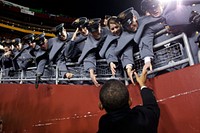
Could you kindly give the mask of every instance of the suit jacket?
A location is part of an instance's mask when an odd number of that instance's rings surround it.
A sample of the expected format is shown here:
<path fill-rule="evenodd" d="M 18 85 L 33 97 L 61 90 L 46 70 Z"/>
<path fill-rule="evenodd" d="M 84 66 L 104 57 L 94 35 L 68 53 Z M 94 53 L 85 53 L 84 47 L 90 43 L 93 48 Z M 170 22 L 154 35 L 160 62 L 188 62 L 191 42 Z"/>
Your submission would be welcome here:
<path fill-rule="evenodd" d="M 99 121 L 99 125 L 97 133 L 157 133 L 158 123 L 159 123 L 160 111 L 159 107 L 157 103 L 154 95 L 151 89 L 147 88 L 143 88 L 141 91 L 141 95 L 143 103 L 143 105 L 138 105 L 131 109 L 128 105 L 123 108 L 113 112 L 109 112 L 101 117 Z"/>

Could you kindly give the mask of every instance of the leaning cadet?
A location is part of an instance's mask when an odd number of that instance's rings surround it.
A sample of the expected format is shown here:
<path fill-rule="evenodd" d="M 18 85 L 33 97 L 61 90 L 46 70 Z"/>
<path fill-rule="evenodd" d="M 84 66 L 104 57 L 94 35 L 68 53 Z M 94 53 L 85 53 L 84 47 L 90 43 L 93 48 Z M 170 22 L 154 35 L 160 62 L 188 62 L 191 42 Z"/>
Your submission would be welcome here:
<path fill-rule="evenodd" d="M 13 61 L 12 61 L 14 56 L 13 52 L 12 41 L 11 39 L 7 39 L 3 41 L 2 44 L 4 52 L 0 57 L 0 68 L 3 70 L 4 76 L 11 77 L 12 77 L 16 74 L 14 72 Z M 9 84 L 9 81 L 8 82 Z"/>
<path fill-rule="evenodd" d="M 4 52 L 0 57 L 0 64 L 1 68 L 6 69 L 11 69 L 9 68 L 13 69 L 13 65 L 12 60 L 14 56 L 12 49 L 12 42 L 9 38 L 8 40 L 5 40 L 2 44 Z"/>
<path fill-rule="evenodd" d="M 69 62 L 71 62 L 76 63 L 72 67 L 68 67 L 70 71 L 72 71 L 74 75 L 73 75 L 75 78 L 80 76 L 80 73 L 82 73 L 82 70 L 79 69 L 82 69 L 82 64 L 76 64 L 78 62 L 78 58 L 81 56 L 85 43 L 86 40 L 89 32 L 86 26 L 88 22 L 88 19 L 85 17 L 79 17 L 73 21 L 71 25 L 76 29 L 75 32 L 74 32 L 69 45 L 72 45 L 69 47 L 71 47 L 73 52 L 65 51 L 65 58 L 67 58 Z M 78 80 L 76 81 L 72 81 L 69 83 L 74 84 L 86 84 L 87 82 L 88 81 Z M 68 53 L 72 53 L 73 54 L 68 54 Z M 81 74 L 81 75 L 85 75 L 83 74 Z"/>
<path fill-rule="evenodd" d="M 174 9 L 167 12 L 165 11 L 166 9 L 164 11 L 162 16 L 166 19 L 166 23 L 170 26 L 175 29 L 176 33 L 175 34 L 182 32 L 186 33 L 191 49 L 192 55 L 194 60 L 194 64 L 195 64 L 199 63 L 198 54 L 198 47 L 195 43 L 195 42 L 200 34 L 200 0 L 182 0 L 180 4 L 180 2 L 177 4 L 172 3 L 172 2 L 166 5 L 166 8 L 170 8 L 170 6 L 174 5 L 175 7 Z M 178 32 L 177 33 L 177 28 L 180 31 Z"/>
<path fill-rule="evenodd" d="M 106 58 L 106 60 L 109 66 L 110 66 L 110 71 L 111 69 L 112 76 L 116 76 L 117 69 L 118 70 L 120 70 L 122 66 L 121 67 L 121 62 L 119 58 L 115 55 L 114 49 L 116 48 L 118 40 L 120 36 L 123 31 L 122 25 L 121 24 L 118 18 L 116 17 L 118 16 L 111 16 L 108 21 L 107 24 L 108 29 L 110 30 L 111 34 L 108 34 L 104 43 L 104 44 L 101 49 L 99 53 L 99 54 L 101 57 L 102 58 Z"/>
<path fill-rule="evenodd" d="M 188 32 L 193 31 L 195 30 L 191 30 L 194 25 L 190 21 L 190 25 L 188 19 L 188 26 L 184 19 L 179 17 L 185 16 L 186 15 L 182 14 L 187 12 L 187 16 L 189 16 L 188 13 L 191 14 L 191 11 L 195 9 L 200 9 L 197 5 L 197 7 L 181 5 L 176 5 L 176 1 L 175 3 L 173 0 L 171 4 L 163 5 L 157 0 L 143 0 L 141 3 L 141 10 L 146 14 L 154 19 L 158 19 L 158 21 L 152 26 L 146 26 L 146 28 L 140 28 L 144 30 L 143 31 L 142 36 L 135 39 L 139 42 L 140 52 L 141 58 L 144 59 L 145 63 L 145 67 L 143 68 L 149 68 L 152 72 L 152 61 L 154 58 L 153 47 L 154 41 L 153 41 L 155 36 L 157 32 L 161 30 L 162 26 L 166 28 L 175 35 L 178 34 L 182 33 L 189 25 L 190 29 L 190 30 L 185 31 Z M 191 46 L 191 49 L 194 60 L 194 64 L 198 62 L 197 54 L 198 50 L 197 45 L 193 45 L 194 43 L 194 39 L 190 40 L 190 36 L 193 38 L 192 34 L 189 34 L 185 33 L 187 34 L 189 38 L 189 42 Z M 178 8 L 182 6 L 185 8 Z M 180 11 L 180 9 L 184 10 L 185 11 Z M 188 18 L 190 18 L 189 17 L 185 17 Z M 173 17 L 176 16 L 178 17 Z"/>
<path fill-rule="evenodd" d="M 23 46 L 20 38 L 16 38 L 12 40 L 13 43 L 12 44 L 14 47 L 13 52 L 14 56 L 13 61 L 14 70 L 17 71 L 19 68 L 17 61 L 18 56 L 17 58 L 18 55 L 19 57 L 21 52 L 22 53 L 25 47 L 24 44 Z"/>
<path fill-rule="evenodd" d="M 66 62 L 67 62 L 65 57 L 68 56 L 68 55 L 65 56 L 65 52 L 69 54 L 71 53 L 65 51 L 72 51 L 70 45 L 68 45 L 72 37 L 72 33 L 67 32 L 67 31 L 64 27 L 64 23 L 62 23 L 53 28 L 54 33 L 56 36 L 57 37 L 50 38 L 48 41 L 48 46 L 50 50 L 49 55 L 49 60 L 50 64 L 55 64 L 58 69 L 60 72 L 62 78 L 72 78 L 73 74 L 69 72 L 66 66 Z M 59 83 L 67 83 L 63 81 Z"/>
<path fill-rule="evenodd" d="M 97 59 L 101 59 L 99 55 L 99 52 L 102 47 L 105 40 L 107 36 L 110 32 L 107 28 L 103 27 L 102 28 L 100 24 L 101 18 L 92 18 L 94 19 L 90 19 L 87 25 L 88 30 L 89 32 L 89 34 L 85 43 L 85 45 L 83 49 L 83 51 L 81 55 L 78 60 L 78 64 L 83 63 L 84 70 L 91 75 L 90 76 L 90 77 L 95 86 L 99 87 L 100 85 L 98 81 L 96 79 L 97 74 L 96 73 L 96 63 Z"/>
<path fill-rule="evenodd" d="M 38 35 L 37 35 L 34 40 L 34 41 L 40 48 L 37 53 L 36 56 L 36 67 L 37 65 L 36 73 L 35 88 L 38 88 L 39 83 L 42 83 L 41 76 L 44 74 L 45 66 L 49 64 L 49 53 L 48 44 L 48 40 L 45 36 L 45 33 L 43 33 Z M 51 67 L 46 67 L 46 71 L 47 70 L 51 71 L 52 70 Z M 50 72 L 47 74 L 51 74 L 51 72 Z M 50 75 L 48 76 L 53 76 L 51 75 Z"/>
<path fill-rule="evenodd" d="M 119 12 L 118 18 L 122 25 L 124 30 L 123 32 L 118 40 L 117 46 L 114 51 L 115 51 L 115 54 L 119 57 L 122 62 L 122 65 L 131 82 L 134 84 L 135 84 L 133 78 L 133 71 L 135 71 L 135 67 L 133 55 L 134 53 L 139 51 L 138 49 L 138 45 L 135 43 L 134 38 L 135 35 L 138 28 L 138 21 L 139 15 L 137 11 L 132 8 L 134 7 L 131 7 L 125 10 L 120 13 Z"/>
<path fill-rule="evenodd" d="M 33 48 L 31 46 L 33 42 L 34 38 L 34 34 L 29 34 L 25 35 L 22 39 L 22 47 L 20 43 L 16 43 L 15 48 L 17 48 L 17 49 L 14 54 L 16 56 L 13 59 L 13 61 L 17 63 L 17 65 L 18 69 L 25 70 L 29 67 L 31 67 L 35 66 L 35 64 L 34 60 L 35 60 Z"/>
<path fill-rule="evenodd" d="M 82 17 L 78 18 L 72 22 L 72 25 L 76 30 L 73 35 L 72 40 L 71 38 L 71 43 L 74 43 L 70 45 L 75 45 L 71 47 L 74 47 L 72 55 L 69 56 L 71 56 L 70 58 L 72 62 L 77 62 L 83 50 L 84 44 L 85 46 L 85 41 L 87 38 L 89 32 L 86 26 L 88 22 L 88 19 L 86 17 Z M 65 51 L 65 55 L 67 55 L 67 53 L 66 53 L 67 51 Z"/>

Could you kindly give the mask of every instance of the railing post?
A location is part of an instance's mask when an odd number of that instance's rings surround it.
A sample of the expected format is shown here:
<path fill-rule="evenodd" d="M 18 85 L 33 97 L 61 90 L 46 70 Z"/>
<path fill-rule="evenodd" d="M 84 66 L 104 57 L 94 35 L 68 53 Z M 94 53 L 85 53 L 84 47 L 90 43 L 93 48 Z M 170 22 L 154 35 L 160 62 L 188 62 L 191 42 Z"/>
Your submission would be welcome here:
<path fill-rule="evenodd" d="M 1 67 L 0 74 L 0 83 L 2 83 L 2 81 L 3 69 Z"/>
<path fill-rule="evenodd" d="M 59 80 L 59 69 L 57 65 L 56 66 L 56 86 L 58 84 Z"/>
<path fill-rule="evenodd" d="M 192 65 L 194 65 L 194 60 L 192 55 L 190 46 L 188 40 L 188 39 L 185 33 L 182 33 L 183 39 L 185 46 L 185 47 L 189 60 L 190 67 Z"/>

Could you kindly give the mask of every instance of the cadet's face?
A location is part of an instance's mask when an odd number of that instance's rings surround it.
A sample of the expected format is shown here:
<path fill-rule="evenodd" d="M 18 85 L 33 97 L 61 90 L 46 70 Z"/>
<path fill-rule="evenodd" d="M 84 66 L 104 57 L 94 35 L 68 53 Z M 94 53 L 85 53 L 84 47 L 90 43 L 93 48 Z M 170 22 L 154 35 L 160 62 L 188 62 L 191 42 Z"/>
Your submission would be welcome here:
<path fill-rule="evenodd" d="M 122 29 L 120 25 L 118 24 L 110 24 L 110 30 L 113 35 L 119 36 L 121 33 L 121 29 Z"/>
<path fill-rule="evenodd" d="M 21 50 L 22 48 L 22 44 L 20 42 L 19 44 L 14 47 L 18 50 Z"/>
<path fill-rule="evenodd" d="M 33 42 L 29 44 L 30 47 L 35 48 L 36 44 L 37 43 Z"/>
<path fill-rule="evenodd" d="M 5 46 L 4 49 L 5 52 L 7 52 L 11 50 L 11 48 L 7 46 Z"/>
<path fill-rule="evenodd" d="M 91 32 L 92 36 L 97 40 L 101 38 L 101 34 L 97 31 L 93 32 Z"/>
<path fill-rule="evenodd" d="M 134 15 L 132 23 L 130 23 L 132 24 L 127 27 L 128 29 L 129 30 L 135 32 L 137 31 L 138 27 L 137 17 L 135 16 Z"/>
<path fill-rule="evenodd" d="M 161 5 L 156 5 L 158 6 L 153 7 L 155 8 L 149 9 L 147 13 L 149 13 L 151 16 L 156 17 L 160 17 L 162 15 L 163 11 L 163 9 Z"/>
<path fill-rule="evenodd" d="M 82 35 L 87 36 L 88 35 L 88 31 L 86 27 L 82 27 L 84 28 L 80 28 L 79 31 Z"/>
<path fill-rule="evenodd" d="M 102 27 L 99 26 L 98 30 L 97 30 L 93 32 L 91 32 L 92 36 L 97 40 L 101 38 L 101 29 L 100 28 Z"/>
<path fill-rule="evenodd" d="M 137 18 L 135 17 L 133 17 L 133 21 L 131 25 L 130 25 L 132 30 L 135 32 L 136 30 L 137 32 L 138 26 Z"/>
<path fill-rule="evenodd" d="M 40 48 L 43 50 L 47 50 L 48 47 L 47 40 L 46 38 L 44 42 L 41 46 L 40 44 Z"/>
<path fill-rule="evenodd" d="M 59 38 L 62 42 L 63 41 L 67 39 L 67 34 L 66 29 L 63 29 L 60 33 Z"/>

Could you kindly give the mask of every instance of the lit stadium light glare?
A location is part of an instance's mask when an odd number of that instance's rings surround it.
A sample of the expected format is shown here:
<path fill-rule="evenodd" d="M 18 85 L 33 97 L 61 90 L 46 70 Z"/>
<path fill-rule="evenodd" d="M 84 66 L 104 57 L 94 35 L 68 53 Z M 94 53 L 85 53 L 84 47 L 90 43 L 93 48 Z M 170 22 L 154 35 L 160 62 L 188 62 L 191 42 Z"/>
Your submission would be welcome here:
<path fill-rule="evenodd" d="M 172 1 L 177 2 L 177 4 L 180 4 L 182 0 L 157 0 L 164 4 L 166 4 L 170 2 L 174 2 Z"/>

